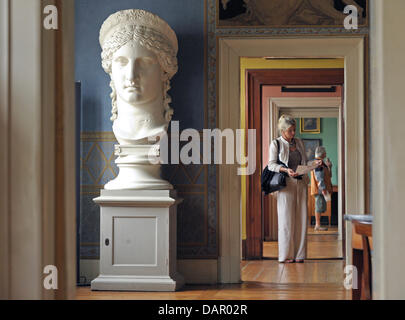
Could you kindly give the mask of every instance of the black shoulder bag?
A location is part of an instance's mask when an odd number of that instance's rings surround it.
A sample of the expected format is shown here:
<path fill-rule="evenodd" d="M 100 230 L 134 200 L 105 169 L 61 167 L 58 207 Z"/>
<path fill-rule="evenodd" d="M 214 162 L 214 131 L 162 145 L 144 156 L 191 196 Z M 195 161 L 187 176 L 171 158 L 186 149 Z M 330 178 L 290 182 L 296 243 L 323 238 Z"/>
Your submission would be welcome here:
<path fill-rule="evenodd" d="M 265 194 L 266 195 L 273 192 L 278 191 L 286 187 L 286 178 L 287 174 L 283 172 L 278 172 L 270 171 L 266 165 L 262 173 L 261 180 L 261 184 L 262 190 Z M 277 163 L 282 165 L 286 168 L 285 164 L 280 161 L 279 156 L 279 141 L 276 139 L 278 150 L 278 156 Z"/>

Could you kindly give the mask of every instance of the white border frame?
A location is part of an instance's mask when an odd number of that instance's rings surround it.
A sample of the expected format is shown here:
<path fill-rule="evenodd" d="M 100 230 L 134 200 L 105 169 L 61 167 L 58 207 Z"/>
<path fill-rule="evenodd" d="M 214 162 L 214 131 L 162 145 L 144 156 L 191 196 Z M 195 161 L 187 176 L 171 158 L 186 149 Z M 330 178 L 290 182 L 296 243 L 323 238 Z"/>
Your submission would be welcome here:
<path fill-rule="evenodd" d="M 364 87 L 364 36 L 355 37 L 275 38 L 237 38 L 227 37 L 219 38 L 218 80 L 218 127 L 222 130 L 226 128 L 238 129 L 240 125 L 240 113 L 235 111 L 235 106 L 240 106 L 240 57 L 289 57 L 300 58 L 304 57 L 321 58 L 344 58 L 345 64 L 344 107 L 345 133 L 345 148 L 351 152 L 345 152 L 346 175 L 345 179 L 346 197 L 346 212 L 362 214 L 365 210 L 365 201 L 366 197 L 364 169 L 365 165 L 365 149 L 364 114 L 365 110 Z M 219 220 L 219 254 L 218 269 L 219 283 L 237 283 L 241 281 L 240 265 L 241 253 L 241 211 L 240 207 L 241 189 L 241 181 L 234 166 L 219 166 L 219 169 Z M 351 229 L 351 225 L 346 224 L 346 263 L 351 262 Z"/>
<path fill-rule="evenodd" d="M 9 167 L 8 155 L 4 151 L 9 149 L 9 126 L 8 122 L 9 116 L 9 93 L 10 89 L 9 80 L 9 37 L 10 32 L 9 21 L 9 14 L 10 0 L 0 0 L 0 117 L 1 121 L 0 130 L 0 148 L 3 152 L 0 158 L 0 173 L 3 175 L 0 183 L 0 259 L 0 298 L 5 299 L 9 297 L 9 283 L 8 268 L 9 262 L 8 241 L 9 235 L 8 228 L 10 219 L 8 210 L 9 192 L 8 165 Z"/>
<path fill-rule="evenodd" d="M 45 0 L 0 0 L 0 147 L 3 153 L 0 159 L 0 235 L 0 299 L 74 299 L 76 294 L 76 272 L 75 176 L 75 123 L 74 96 L 74 0 L 67 1 Z M 58 10 L 63 22 L 59 26 L 59 37 L 56 31 L 43 29 L 43 10 L 45 5 L 58 3 Z M 43 285 L 43 270 L 46 265 L 58 265 L 58 290 L 46 290 Z M 57 163 L 64 167 L 63 186 L 55 190 L 55 167 Z M 57 132 L 55 113 L 58 108 L 64 114 L 59 116 L 58 123 L 61 130 Z M 63 144 L 57 151 L 55 139 L 58 134 L 63 140 Z M 57 154 L 64 161 L 57 160 Z M 60 204 L 56 209 L 57 198 Z M 61 42 L 56 44 L 57 37 Z M 57 81 L 61 87 L 57 88 Z"/>

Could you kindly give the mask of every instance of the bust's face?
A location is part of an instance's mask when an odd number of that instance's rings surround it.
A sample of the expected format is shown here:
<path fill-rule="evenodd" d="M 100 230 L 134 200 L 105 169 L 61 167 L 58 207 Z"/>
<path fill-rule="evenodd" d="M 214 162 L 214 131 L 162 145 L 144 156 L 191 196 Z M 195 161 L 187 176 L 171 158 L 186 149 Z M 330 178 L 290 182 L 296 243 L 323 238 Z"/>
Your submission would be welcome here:
<path fill-rule="evenodd" d="M 141 104 L 150 102 L 162 95 L 162 78 L 161 80 L 162 71 L 155 53 L 145 48 L 135 41 L 130 41 L 114 53 L 112 60 L 112 77 L 118 96 L 127 103 L 134 104 Z"/>

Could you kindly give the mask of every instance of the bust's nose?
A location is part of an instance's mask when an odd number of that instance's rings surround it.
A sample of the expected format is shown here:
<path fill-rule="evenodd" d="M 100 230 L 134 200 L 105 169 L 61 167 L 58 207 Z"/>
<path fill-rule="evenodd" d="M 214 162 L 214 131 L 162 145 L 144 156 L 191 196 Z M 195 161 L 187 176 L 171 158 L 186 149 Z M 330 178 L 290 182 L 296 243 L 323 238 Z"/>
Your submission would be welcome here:
<path fill-rule="evenodd" d="M 139 69 L 135 60 L 131 60 L 127 65 L 126 72 L 126 79 L 129 81 L 134 81 L 138 79 L 139 79 Z"/>

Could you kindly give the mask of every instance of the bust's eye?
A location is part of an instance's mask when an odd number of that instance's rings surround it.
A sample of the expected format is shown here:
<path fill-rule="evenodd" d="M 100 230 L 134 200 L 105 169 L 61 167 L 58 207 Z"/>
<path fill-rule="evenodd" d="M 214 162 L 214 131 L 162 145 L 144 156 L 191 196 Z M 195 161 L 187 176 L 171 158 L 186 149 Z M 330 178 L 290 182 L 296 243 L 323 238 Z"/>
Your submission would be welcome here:
<path fill-rule="evenodd" d="M 118 57 L 113 61 L 116 63 L 121 66 L 124 66 L 128 64 L 128 59 L 124 57 Z"/>
<path fill-rule="evenodd" d="M 148 57 L 143 57 L 138 60 L 141 67 L 147 67 L 153 65 L 157 62 L 154 58 Z"/>

